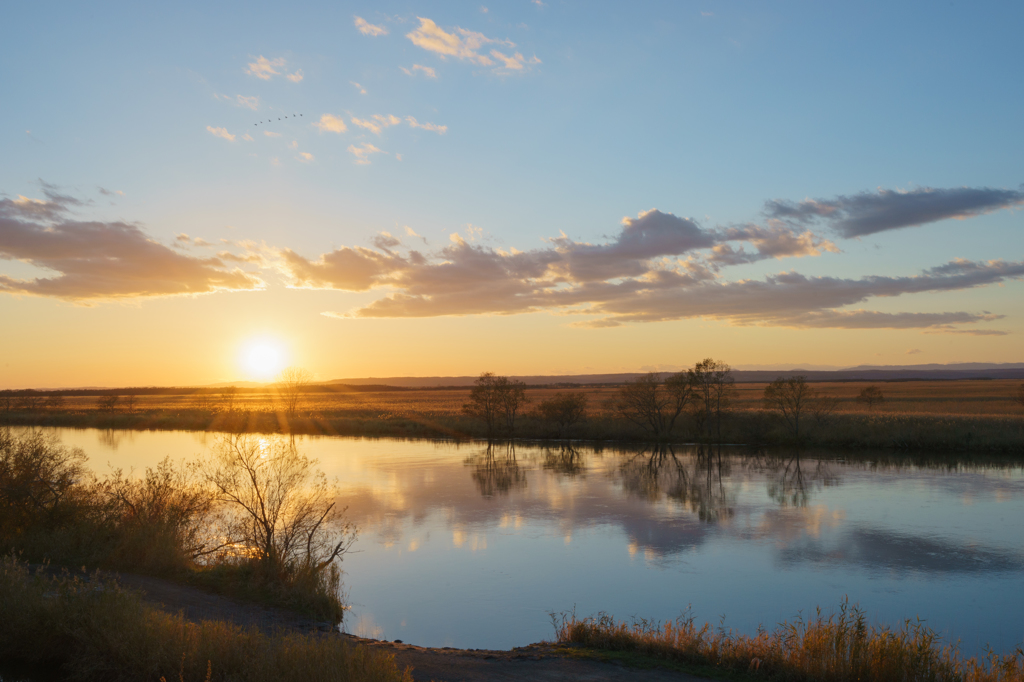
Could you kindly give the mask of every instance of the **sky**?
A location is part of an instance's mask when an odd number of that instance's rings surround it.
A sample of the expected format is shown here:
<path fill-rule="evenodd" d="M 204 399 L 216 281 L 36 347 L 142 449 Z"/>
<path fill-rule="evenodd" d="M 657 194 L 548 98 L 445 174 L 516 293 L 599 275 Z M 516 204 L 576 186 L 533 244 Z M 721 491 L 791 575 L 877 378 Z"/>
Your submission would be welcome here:
<path fill-rule="evenodd" d="M 1024 172 L 1022 3 L 606 2 L 511 0 L 503 3 L 21 3 L 5 9 L 6 36 L 0 48 L 0 300 L 0 388 L 200 384 L 270 378 L 285 365 L 305 367 L 318 378 L 502 374 L 560 374 L 677 370 L 710 355 L 740 368 L 1024 361 Z"/>

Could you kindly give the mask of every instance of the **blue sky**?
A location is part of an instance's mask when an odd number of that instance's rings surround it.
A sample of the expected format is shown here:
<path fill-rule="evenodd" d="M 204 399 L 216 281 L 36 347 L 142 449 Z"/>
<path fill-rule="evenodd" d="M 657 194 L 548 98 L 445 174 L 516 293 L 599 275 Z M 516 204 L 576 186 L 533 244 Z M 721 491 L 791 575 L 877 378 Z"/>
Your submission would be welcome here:
<path fill-rule="evenodd" d="M 1019 3 L 571 3 L 204 4 L 28 3 L 8 8 L 0 80 L 5 102 L 0 111 L 0 201 L 0 311 L 38 342 L 8 340 L 4 355 L 17 358 L 0 383 L 101 382 L 114 375 L 145 382 L 222 380 L 238 377 L 237 350 L 251 336 L 275 336 L 293 361 L 324 375 L 478 373 L 489 360 L 446 352 L 452 339 L 494 349 L 501 372 L 606 371 L 684 365 L 723 348 L 736 366 L 1021 360 L 1021 226 L 1024 94 L 1019 87 L 1024 9 Z M 89 339 L 89 359 L 113 339 L 132 339 L 130 360 L 85 361 L 79 348 L 47 345 L 67 362 L 47 362 L 37 339 L 69 325 Z M 184 331 L 154 332 L 165 318 L 182 331 L 192 319 L 210 320 L 222 348 L 197 363 L 198 341 Z M 861 296 L 800 303 L 827 284 L 815 277 L 854 283 Z M 755 295 L 742 282 L 761 282 L 793 272 L 809 281 Z M 66 260 L 88 221 L 94 255 Z M 760 296 L 794 299 L 784 312 L 765 316 Z M 957 281 L 879 283 L 876 278 L 949 277 L 953 267 Z M 137 264 L 133 275 L 103 267 L 112 258 Z M 381 352 L 382 337 L 421 341 Z M 537 349 L 509 341 L 510 333 L 537 339 Z M 339 337 L 347 344 L 343 361 L 329 350 Z M 759 256 L 731 260 L 716 247 Z M 567 342 L 579 352 L 544 352 Z M 641 286 L 661 272 L 657 292 Z"/>

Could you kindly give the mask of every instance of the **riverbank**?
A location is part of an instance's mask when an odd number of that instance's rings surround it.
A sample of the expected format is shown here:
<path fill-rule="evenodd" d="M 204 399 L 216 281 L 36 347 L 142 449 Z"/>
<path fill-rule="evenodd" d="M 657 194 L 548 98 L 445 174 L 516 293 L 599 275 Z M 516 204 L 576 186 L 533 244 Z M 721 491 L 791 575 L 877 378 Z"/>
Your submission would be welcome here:
<path fill-rule="evenodd" d="M 539 643 L 504 651 L 420 647 L 412 644 L 366 639 L 344 634 L 292 612 L 237 601 L 158 578 L 122 573 L 62 573 L 48 569 L 32 574 L 25 565 L 7 560 L 0 564 L 0 608 L 14 617 L 0 624 L 0 657 L 67 679 L 94 680 L 224 680 L 324 680 L 424 682 L 480 682 L 494 680 L 521 682 L 585 679 L 597 682 L 658 682 L 699 680 L 670 666 L 659 667 L 653 659 L 642 669 L 615 660 L 602 662 L 603 654 L 551 643 Z"/>
<path fill-rule="evenodd" d="M 488 437 L 484 423 L 469 416 L 407 412 L 402 414 L 388 413 L 374 415 L 302 412 L 292 415 L 274 411 L 223 412 L 149 410 L 130 414 L 87 411 L 37 412 L 9 412 L 0 414 L 0 426 L 38 426 L 116 430 L 176 430 L 235 433 L 239 432 L 364 437 L 482 439 Z M 831 414 L 825 423 L 817 423 L 809 417 L 799 439 L 800 446 L 848 449 L 1024 454 L 1024 415 L 996 415 L 892 413 L 879 411 L 873 413 L 855 412 Z M 564 431 L 538 417 L 526 415 L 517 422 L 515 438 L 534 440 L 554 440 L 567 437 L 578 440 L 638 443 L 651 442 L 650 437 L 634 425 L 609 413 L 605 413 Z M 733 410 L 723 417 L 721 441 L 728 443 L 761 446 L 797 445 L 797 441 L 772 413 L 758 410 Z M 700 442 L 701 438 L 694 425 L 684 421 L 666 440 L 670 442 Z"/>

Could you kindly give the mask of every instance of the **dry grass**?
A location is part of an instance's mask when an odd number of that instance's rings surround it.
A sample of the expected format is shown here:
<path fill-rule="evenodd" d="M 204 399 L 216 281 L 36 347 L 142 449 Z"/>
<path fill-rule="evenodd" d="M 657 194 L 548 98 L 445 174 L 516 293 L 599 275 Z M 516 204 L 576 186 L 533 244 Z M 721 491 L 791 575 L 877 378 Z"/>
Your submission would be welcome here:
<path fill-rule="evenodd" d="M 839 398 L 839 411 L 845 413 L 878 413 L 999 416 L 1024 414 L 1024 408 L 1013 399 L 1022 382 L 1018 380 L 961 380 L 957 381 L 827 382 L 811 384 L 816 391 Z M 462 405 L 468 402 L 470 388 L 461 389 L 336 393 L 312 393 L 304 396 L 299 411 L 304 414 L 385 418 L 418 416 L 429 418 L 455 417 L 462 415 Z M 194 411 L 215 411 L 223 406 L 223 399 L 216 394 L 203 401 L 192 395 L 158 395 L 137 397 L 136 411 L 140 413 L 184 413 Z M 608 402 L 614 398 L 617 389 L 613 387 L 584 387 L 576 389 L 531 389 L 526 392 L 533 406 L 557 392 L 582 393 L 588 396 L 590 414 L 595 417 L 609 414 Z M 236 396 L 233 406 L 236 411 L 274 412 L 282 410 L 283 400 L 274 393 L 255 393 Z M 733 407 L 742 410 L 760 408 L 765 383 L 737 383 Z M 868 385 L 879 385 L 885 397 L 885 404 L 871 409 L 855 400 L 857 395 Z M 70 412 L 92 412 L 96 410 L 98 397 L 66 397 L 63 409 Z"/>
<path fill-rule="evenodd" d="M 286 414 L 281 397 L 270 393 L 237 395 L 230 411 L 220 396 L 139 396 L 134 414 L 98 412 L 96 397 L 67 398 L 59 412 L 0 413 L 0 421 L 14 425 L 43 425 L 113 429 L 169 429 L 215 431 L 281 432 L 372 437 L 447 438 L 486 437 L 483 422 L 465 414 L 461 407 L 469 400 L 469 387 L 463 389 L 308 393 L 303 397 L 296 414 Z M 801 433 L 802 444 L 851 448 L 934 448 L 957 451 L 980 450 L 1020 453 L 1024 448 L 1024 408 L 1013 400 L 1022 382 L 1014 380 L 966 380 L 958 381 L 840 382 L 811 384 L 817 392 L 838 399 L 833 418 Z M 593 440 L 649 441 L 649 437 L 616 414 L 612 406 L 618 391 L 617 387 L 598 387 L 529 389 L 527 412 L 517 423 L 517 438 L 552 439 L 561 437 L 558 427 L 533 413 L 538 404 L 558 392 L 581 393 L 588 397 L 588 421 L 571 429 L 568 437 Z M 723 423 L 722 435 L 724 442 L 756 444 L 791 444 L 791 437 L 772 414 L 762 411 L 763 383 L 737 384 L 730 409 Z M 872 409 L 855 398 L 869 385 L 879 385 L 886 401 Z M 699 438 L 696 428 L 687 417 L 678 426 L 671 440 L 684 441 Z"/>
<path fill-rule="evenodd" d="M 10 557 L 0 562 L 0 658 L 59 670 L 70 679 L 92 681 L 148 680 L 285 682 L 289 681 L 412 682 L 409 671 L 400 671 L 389 653 L 348 644 L 335 635 L 268 633 L 220 622 L 190 623 L 179 615 L 169 615 L 146 606 L 134 595 L 110 583 L 31 575 L 27 567 Z"/>
<path fill-rule="evenodd" d="M 698 629 L 691 618 L 682 617 L 674 623 L 658 623 L 640 620 L 627 624 L 604 614 L 594 618 L 579 619 L 573 614 L 563 614 L 560 621 L 552 615 L 559 642 L 604 650 L 633 652 L 696 666 L 704 666 L 771 679 L 816 682 L 1017 682 L 1024 679 L 1024 652 L 1020 649 L 1009 655 L 990 654 L 982 658 L 963 659 L 955 645 L 942 645 L 936 634 L 918 621 L 906 621 L 897 629 L 868 625 L 865 615 L 856 607 L 849 608 L 844 601 L 838 614 L 825 617 L 819 611 L 812 620 L 780 624 L 772 631 L 762 630 L 752 637 L 721 629 L 713 630 L 707 623 Z"/>

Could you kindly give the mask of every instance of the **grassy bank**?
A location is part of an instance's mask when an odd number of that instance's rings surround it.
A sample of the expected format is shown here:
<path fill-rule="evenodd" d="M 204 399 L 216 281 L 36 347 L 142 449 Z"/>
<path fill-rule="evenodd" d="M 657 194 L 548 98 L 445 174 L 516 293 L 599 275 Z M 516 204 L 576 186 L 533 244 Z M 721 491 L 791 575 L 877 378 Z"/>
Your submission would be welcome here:
<path fill-rule="evenodd" d="M 110 583 L 32 575 L 25 565 L 9 557 L 0 562 L 0 658 L 56 670 L 71 679 L 87 681 L 192 680 L 299 681 L 410 682 L 410 673 L 398 670 L 392 656 L 377 650 L 350 645 L 333 635 L 269 634 L 220 622 L 189 623 L 180 616 L 172 616 L 145 606 L 136 596 Z"/>
<path fill-rule="evenodd" d="M 0 425 L 41 426 L 137 430 L 180 430 L 412 438 L 487 438 L 485 425 L 470 415 L 419 413 L 409 411 L 382 413 L 341 413 L 301 411 L 293 416 L 273 411 L 258 411 L 225 413 L 184 410 L 173 412 L 155 410 L 130 414 L 113 414 L 90 411 L 71 411 L 34 413 L 14 412 L 0 413 Z M 880 410 L 841 412 L 830 415 L 826 424 L 809 420 L 801 435 L 800 445 L 852 449 L 930 450 L 952 452 L 1024 453 L 1024 415 L 993 415 L 890 412 Z M 648 434 L 606 410 L 595 409 L 589 420 L 566 431 L 530 413 L 518 420 L 515 437 L 527 439 L 555 439 L 566 436 L 576 439 L 600 441 L 648 442 Z M 794 439 L 773 413 L 752 409 L 734 409 L 725 414 L 722 427 L 722 442 L 758 445 L 794 445 Z M 700 441 L 696 424 L 684 417 L 669 439 L 678 442 Z"/>
<path fill-rule="evenodd" d="M 0 552 L 16 552 L 28 560 L 68 566 L 112 569 L 163 577 L 243 599 L 284 607 L 320 621 L 340 622 L 344 613 L 340 589 L 340 558 L 355 536 L 336 508 L 335 491 L 313 467 L 313 463 L 280 439 L 271 443 L 243 436 L 226 438 L 205 460 L 175 465 L 166 459 L 140 476 L 125 476 L 120 470 L 102 478 L 94 478 L 84 466 L 85 454 L 37 431 L 19 435 L 0 428 Z"/>
<path fill-rule="evenodd" d="M 921 623 L 907 620 L 899 629 L 869 625 L 862 611 L 843 603 L 838 614 L 823 616 L 820 611 L 810 620 L 779 624 L 775 629 L 748 636 L 704 625 L 698 628 L 690 618 L 662 624 L 639 619 L 627 624 L 607 615 L 581 619 L 572 614 L 563 614 L 560 621 L 553 616 L 558 642 L 586 647 L 598 651 L 629 652 L 721 673 L 715 676 L 741 676 L 798 682 L 1018 682 L 1024 679 L 1024 651 L 1019 649 L 1013 654 L 1000 656 L 993 653 L 983 658 L 963 658 L 955 646 L 941 644 L 936 634 Z"/>

